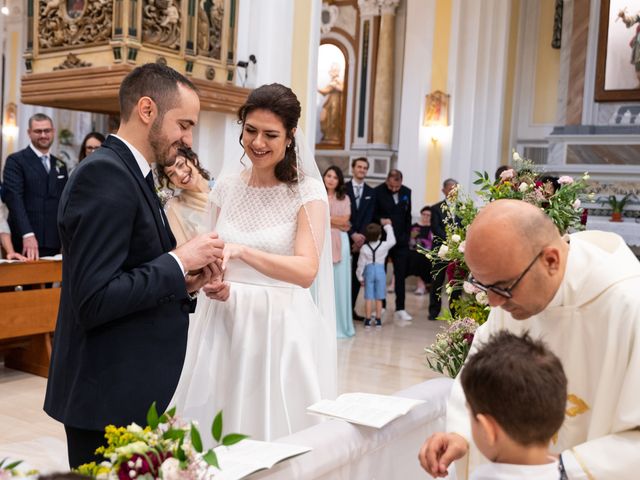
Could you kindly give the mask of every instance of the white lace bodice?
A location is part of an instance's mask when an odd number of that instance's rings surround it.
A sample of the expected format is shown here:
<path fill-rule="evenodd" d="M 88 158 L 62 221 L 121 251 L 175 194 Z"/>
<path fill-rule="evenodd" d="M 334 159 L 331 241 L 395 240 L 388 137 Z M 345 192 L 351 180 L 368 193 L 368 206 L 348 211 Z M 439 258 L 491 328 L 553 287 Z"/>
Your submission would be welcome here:
<path fill-rule="evenodd" d="M 212 202 L 221 209 L 215 228 L 225 242 L 241 244 L 267 252 L 284 255 L 293 255 L 297 227 L 297 216 L 302 205 L 314 200 L 326 200 L 326 191 L 321 182 L 309 176 L 293 187 L 281 184 L 271 187 L 250 187 L 238 174 L 218 179 L 211 193 Z"/>

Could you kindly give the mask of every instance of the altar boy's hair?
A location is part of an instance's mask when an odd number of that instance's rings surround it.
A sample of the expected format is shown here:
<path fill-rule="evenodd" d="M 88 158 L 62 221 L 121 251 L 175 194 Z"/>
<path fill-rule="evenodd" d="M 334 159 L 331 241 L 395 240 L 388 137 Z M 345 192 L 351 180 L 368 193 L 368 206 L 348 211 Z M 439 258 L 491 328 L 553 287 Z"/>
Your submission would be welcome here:
<path fill-rule="evenodd" d="M 542 341 L 532 339 L 528 333 L 518 336 L 504 330 L 495 334 L 473 355 L 468 358 L 461 374 L 461 383 L 472 415 L 482 414 L 491 416 L 514 441 L 524 446 L 537 445 L 547 445 L 560 428 L 564 420 L 567 397 L 567 380 L 561 363 L 558 357 L 550 351 Z"/>

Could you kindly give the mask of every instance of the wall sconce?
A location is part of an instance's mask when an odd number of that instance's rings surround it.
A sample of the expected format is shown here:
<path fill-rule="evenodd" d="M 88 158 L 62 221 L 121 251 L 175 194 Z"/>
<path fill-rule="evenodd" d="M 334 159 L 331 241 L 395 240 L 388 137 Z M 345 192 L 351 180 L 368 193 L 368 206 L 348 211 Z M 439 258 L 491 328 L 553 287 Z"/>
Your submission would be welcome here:
<path fill-rule="evenodd" d="M 423 125 L 429 128 L 432 142 L 436 144 L 446 131 L 446 128 L 449 124 L 449 109 L 450 95 L 438 90 L 426 95 Z"/>
<path fill-rule="evenodd" d="M 5 109 L 5 114 L 2 131 L 3 135 L 13 139 L 13 138 L 17 137 L 18 132 L 17 119 L 17 105 L 14 103 L 8 103 Z"/>

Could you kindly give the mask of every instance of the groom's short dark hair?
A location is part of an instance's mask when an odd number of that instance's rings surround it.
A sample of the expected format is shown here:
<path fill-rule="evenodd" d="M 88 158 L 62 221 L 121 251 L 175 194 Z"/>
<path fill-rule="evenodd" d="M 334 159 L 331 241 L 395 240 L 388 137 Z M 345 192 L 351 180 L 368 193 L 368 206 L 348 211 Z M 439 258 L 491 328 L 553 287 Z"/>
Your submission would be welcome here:
<path fill-rule="evenodd" d="M 179 97 L 177 93 L 179 84 L 197 92 L 197 87 L 187 78 L 172 68 L 156 63 L 147 63 L 136 68 L 125 77 L 121 84 L 119 92 L 120 114 L 121 120 L 128 121 L 139 99 L 146 96 L 152 99 L 157 104 L 159 119 L 163 117 L 165 113 L 175 107 Z"/>
<path fill-rule="evenodd" d="M 542 341 L 532 339 L 526 331 L 521 337 L 504 330 L 493 335 L 477 352 L 468 358 L 461 373 L 461 383 L 471 412 L 474 416 L 478 414 L 491 415 L 512 440 L 523 446 L 536 445 L 547 445 L 564 421 L 567 397 L 567 380 L 561 363 L 557 356 L 550 351 Z"/>

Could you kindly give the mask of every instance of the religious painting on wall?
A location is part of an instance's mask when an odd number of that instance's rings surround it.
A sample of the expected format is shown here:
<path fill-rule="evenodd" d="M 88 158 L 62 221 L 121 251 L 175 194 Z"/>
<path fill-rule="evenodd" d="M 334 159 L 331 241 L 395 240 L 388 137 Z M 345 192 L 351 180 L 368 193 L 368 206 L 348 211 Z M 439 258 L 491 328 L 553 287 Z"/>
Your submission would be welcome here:
<path fill-rule="evenodd" d="M 331 43 L 325 43 L 320 46 L 318 58 L 318 93 L 316 143 L 318 148 L 337 149 L 344 149 L 346 95 L 345 82 L 346 61 L 344 53 L 339 47 Z"/>
<path fill-rule="evenodd" d="M 640 100 L 640 0 L 602 0 L 601 5 L 596 73 L 595 101 L 635 101 Z"/>

